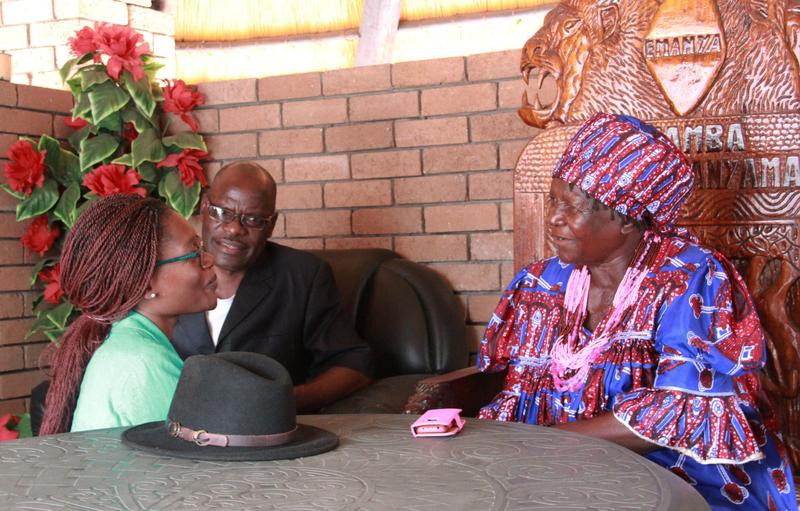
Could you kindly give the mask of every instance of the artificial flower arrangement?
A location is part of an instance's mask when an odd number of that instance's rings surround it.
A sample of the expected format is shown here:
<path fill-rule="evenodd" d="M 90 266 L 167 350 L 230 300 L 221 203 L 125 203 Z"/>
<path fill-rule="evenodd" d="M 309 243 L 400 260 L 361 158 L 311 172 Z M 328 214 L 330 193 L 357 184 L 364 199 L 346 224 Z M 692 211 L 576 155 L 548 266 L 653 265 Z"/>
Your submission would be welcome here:
<path fill-rule="evenodd" d="M 192 112 L 195 106 L 204 104 L 204 97 L 179 80 L 167 81 L 162 89 L 154 74 L 162 66 L 155 61 L 141 34 L 127 27 L 97 22 L 93 28 L 86 26 L 68 40 L 74 58 L 64 64 L 60 71 L 62 79 L 69 87 L 74 97 L 73 117 L 66 122 L 75 130 L 68 138 L 71 149 L 46 134 L 36 140 L 21 138 L 10 149 L 4 171 L 6 183 L 0 186 L 19 201 L 16 210 L 16 221 L 31 221 L 21 239 L 23 246 L 43 258 L 33 267 L 31 285 L 44 284 L 44 290 L 34 301 L 37 318 L 27 335 L 40 331 L 56 343 L 74 315 L 73 306 L 66 300 L 60 287 L 58 257 L 63 240 L 82 209 L 95 198 L 118 193 L 130 193 L 161 197 L 172 209 L 189 218 L 198 203 L 201 187 L 207 183 L 200 161 L 209 155 Z M 176 114 L 191 130 L 169 135 L 166 117 L 163 112 Z"/>

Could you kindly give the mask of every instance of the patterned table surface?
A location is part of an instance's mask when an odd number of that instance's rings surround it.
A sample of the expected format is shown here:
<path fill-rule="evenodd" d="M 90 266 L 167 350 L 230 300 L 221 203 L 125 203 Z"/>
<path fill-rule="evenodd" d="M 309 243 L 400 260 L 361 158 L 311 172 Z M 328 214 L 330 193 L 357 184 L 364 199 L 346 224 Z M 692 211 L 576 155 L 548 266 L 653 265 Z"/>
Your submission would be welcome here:
<path fill-rule="evenodd" d="M 545 428 L 470 419 L 457 437 L 413 439 L 408 428 L 415 415 L 323 415 L 299 417 L 299 421 L 339 433 L 341 445 L 333 451 L 309 458 L 263 462 L 207 462 L 155 456 L 127 448 L 120 441 L 121 428 L 0 443 L 0 509 L 48 511 L 211 510 L 495 510 L 708 510 L 702 498 L 678 477 L 626 449 L 607 442 Z"/>

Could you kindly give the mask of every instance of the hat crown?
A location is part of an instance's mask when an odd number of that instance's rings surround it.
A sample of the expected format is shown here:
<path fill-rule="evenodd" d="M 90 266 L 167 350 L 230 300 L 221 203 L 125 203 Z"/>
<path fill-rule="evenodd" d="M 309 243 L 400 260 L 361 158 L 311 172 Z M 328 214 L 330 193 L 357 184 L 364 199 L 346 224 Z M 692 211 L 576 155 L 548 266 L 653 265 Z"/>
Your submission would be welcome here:
<path fill-rule="evenodd" d="M 210 355 L 195 355 L 186 359 L 168 414 L 168 419 L 191 429 L 226 435 L 265 435 L 283 433 L 293 430 L 296 425 L 296 415 L 292 381 L 287 370 L 277 361 L 260 354 L 241 352 L 229 352 Z"/>

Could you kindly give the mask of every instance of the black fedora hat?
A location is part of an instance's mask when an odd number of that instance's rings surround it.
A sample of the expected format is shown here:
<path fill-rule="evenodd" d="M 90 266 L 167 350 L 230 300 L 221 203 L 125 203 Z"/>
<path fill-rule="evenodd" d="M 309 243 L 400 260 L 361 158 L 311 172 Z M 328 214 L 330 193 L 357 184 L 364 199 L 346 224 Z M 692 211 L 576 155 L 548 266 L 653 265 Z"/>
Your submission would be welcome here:
<path fill-rule="evenodd" d="M 292 381 L 286 369 L 278 362 L 262 354 L 242 352 L 228 352 L 189 357 L 185 362 L 166 420 L 139 425 L 124 431 L 122 437 L 123 443 L 131 447 L 160 455 L 206 460 L 249 461 L 289 459 L 320 454 L 338 446 L 338 436 L 328 431 L 308 425 L 297 424 Z"/>

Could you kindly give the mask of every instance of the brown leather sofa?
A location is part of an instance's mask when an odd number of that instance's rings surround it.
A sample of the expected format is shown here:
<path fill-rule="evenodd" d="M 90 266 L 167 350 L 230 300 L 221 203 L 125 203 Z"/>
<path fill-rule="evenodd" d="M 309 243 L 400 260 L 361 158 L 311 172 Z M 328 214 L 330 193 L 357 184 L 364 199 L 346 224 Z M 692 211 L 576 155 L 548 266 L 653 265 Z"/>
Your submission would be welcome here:
<path fill-rule="evenodd" d="M 324 408 L 321 413 L 402 413 L 409 397 L 414 393 L 417 382 L 424 378 L 466 367 L 468 360 L 463 307 L 444 278 L 425 266 L 402 258 L 393 251 L 381 249 L 350 249 L 344 250 L 311 251 L 331 264 L 342 298 L 343 307 L 352 320 L 358 333 L 370 344 L 375 360 L 375 384 Z M 31 400 L 31 418 L 34 431 L 38 431 L 44 409 L 44 399 L 48 382 L 44 382 L 33 389 Z"/>

